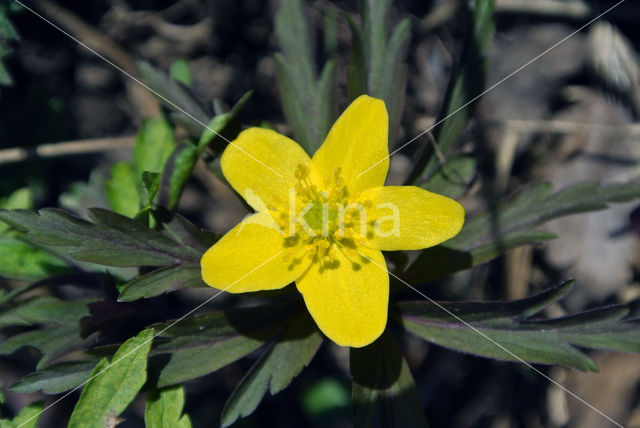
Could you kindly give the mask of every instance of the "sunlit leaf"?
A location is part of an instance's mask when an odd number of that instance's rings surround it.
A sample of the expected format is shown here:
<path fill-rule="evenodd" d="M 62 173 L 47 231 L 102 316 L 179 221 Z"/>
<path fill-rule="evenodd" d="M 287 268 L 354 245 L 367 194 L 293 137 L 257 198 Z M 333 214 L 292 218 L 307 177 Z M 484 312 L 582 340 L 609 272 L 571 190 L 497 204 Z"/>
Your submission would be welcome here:
<path fill-rule="evenodd" d="M 178 59 L 171 64 L 169 74 L 171 78 L 175 80 L 180 82 L 186 86 L 191 86 L 192 82 L 192 75 L 189 66 L 188 62 L 184 59 Z"/>
<path fill-rule="evenodd" d="M 138 188 L 138 178 L 135 173 L 133 167 L 129 162 L 123 161 L 113 165 L 110 170 L 111 177 L 106 181 L 105 186 L 106 195 L 111 209 L 117 213 L 133 218 L 139 210 L 141 203 Z"/>
<path fill-rule="evenodd" d="M 138 393 L 146 381 L 147 355 L 150 349 L 153 336 L 153 330 L 149 329 L 141 332 L 136 336 L 123 343 L 115 354 L 110 363 L 106 358 L 102 360 L 95 366 L 90 379 L 85 386 L 71 416 L 68 426 L 72 428 L 79 427 L 92 427 L 101 428 L 121 414 Z"/>
<path fill-rule="evenodd" d="M 184 388 L 179 386 L 151 390 L 148 394 L 147 398 L 145 412 L 145 426 L 149 428 L 191 428 L 191 422 L 189 416 L 182 413 L 185 400 Z"/>

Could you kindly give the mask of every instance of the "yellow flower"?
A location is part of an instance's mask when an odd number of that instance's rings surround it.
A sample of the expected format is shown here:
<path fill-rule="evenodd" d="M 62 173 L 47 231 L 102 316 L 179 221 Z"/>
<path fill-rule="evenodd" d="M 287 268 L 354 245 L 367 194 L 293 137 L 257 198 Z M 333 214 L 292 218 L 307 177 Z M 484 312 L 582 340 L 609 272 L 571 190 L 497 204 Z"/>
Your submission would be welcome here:
<path fill-rule="evenodd" d="M 226 149 L 221 158 L 222 172 L 231 185 L 256 212 L 246 218 L 224 236 L 204 254 L 201 261 L 202 277 L 208 285 L 235 293 L 279 289 L 294 281 L 310 313 L 323 333 L 339 345 L 357 347 L 368 345 L 381 335 L 387 323 L 389 288 L 389 277 L 381 250 L 389 251 L 422 249 L 438 244 L 456 235 L 464 222 L 464 208 L 454 200 L 413 186 L 384 186 L 388 170 L 388 118 L 384 101 L 361 95 L 348 107 L 331 128 L 323 144 L 311 158 L 296 142 L 274 131 L 258 128 L 245 129 Z"/>

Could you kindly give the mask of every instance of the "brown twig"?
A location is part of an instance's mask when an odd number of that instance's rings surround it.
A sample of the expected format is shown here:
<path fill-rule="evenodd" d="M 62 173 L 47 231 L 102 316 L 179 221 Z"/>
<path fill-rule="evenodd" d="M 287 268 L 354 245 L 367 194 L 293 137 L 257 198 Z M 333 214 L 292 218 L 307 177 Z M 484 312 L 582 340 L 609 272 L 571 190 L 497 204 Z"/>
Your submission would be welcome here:
<path fill-rule="evenodd" d="M 15 148 L 0 150 L 0 164 L 5 164 L 23 161 L 34 157 L 47 158 L 102 152 L 106 151 L 123 149 L 132 147 L 135 141 L 136 136 L 125 136 L 121 137 L 117 137 L 81 140 L 43 144 L 33 148 Z"/>

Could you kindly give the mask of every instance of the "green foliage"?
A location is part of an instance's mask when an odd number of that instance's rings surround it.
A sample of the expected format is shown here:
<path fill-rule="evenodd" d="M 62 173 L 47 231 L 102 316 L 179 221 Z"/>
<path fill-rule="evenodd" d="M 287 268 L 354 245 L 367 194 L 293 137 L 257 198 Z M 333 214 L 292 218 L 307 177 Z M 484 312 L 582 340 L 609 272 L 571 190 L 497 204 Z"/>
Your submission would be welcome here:
<path fill-rule="evenodd" d="M 462 155 L 454 155 L 426 181 L 420 186 L 427 190 L 453 198 L 458 198 L 466 191 L 476 172 L 477 162 L 472 156 Z"/>
<path fill-rule="evenodd" d="M 44 368 L 60 357 L 74 350 L 81 349 L 84 344 L 80 334 L 79 320 L 88 314 L 87 305 L 91 300 L 83 300 L 72 302 L 67 302 L 51 297 L 34 297 L 8 307 L 0 312 L 0 329 L 11 326 L 42 327 L 13 335 L 0 345 L 0 355 L 10 354 L 23 347 L 28 346 L 36 348 L 43 354 L 37 365 L 38 369 Z"/>
<path fill-rule="evenodd" d="M 163 72 L 155 68 L 148 63 L 143 61 L 138 61 L 138 68 L 144 81 L 153 91 L 168 109 L 172 111 L 171 118 L 182 125 L 196 136 L 201 135 L 205 127 L 203 125 L 209 121 L 209 116 L 189 92 L 178 82 L 167 75 Z"/>
<path fill-rule="evenodd" d="M 624 202 L 640 197 L 640 186 L 632 184 L 614 184 L 603 186 L 596 183 L 585 182 L 562 190 L 552 194 L 552 187 L 550 183 L 541 183 L 530 186 L 504 200 L 482 213 L 465 222 L 461 232 L 453 238 L 440 245 L 423 250 L 406 272 L 406 278 L 424 281 L 437 279 L 455 272 L 482 264 L 503 254 L 509 249 L 523 245 L 534 245 L 555 237 L 553 234 L 531 230 L 536 226 L 558 217 L 584 212 L 606 209 L 609 203 Z"/>
<path fill-rule="evenodd" d="M 138 277 L 124 285 L 121 299 L 127 301 L 145 297 L 149 297 L 183 288 L 204 285 L 199 275 L 199 262 L 201 254 L 218 239 L 216 235 L 201 231 L 185 219 L 176 214 L 172 215 L 160 211 L 158 216 L 162 221 L 163 230 L 153 230 L 142 223 L 109 211 L 100 209 L 91 209 L 89 213 L 93 223 L 82 220 L 61 210 L 53 209 L 43 209 L 37 213 L 24 210 L 0 211 L 0 218 L 17 229 L 26 230 L 29 237 L 45 245 L 64 247 L 68 254 L 78 260 L 97 263 L 108 266 L 154 266 L 159 268 Z"/>
<path fill-rule="evenodd" d="M 393 30 L 390 37 L 387 37 L 388 19 L 390 4 L 389 0 L 362 0 L 362 26 L 358 26 L 352 19 L 348 18 L 353 40 L 348 72 L 348 79 L 349 95 L 352 100 L 363 93 L 384 100 L 389 114 L 389 145 L 394 146 L 404 104 L 407 75 L 407 68 L 405 60 L 410 40 L 410 23 L 408 19 L 401 20 Z"/>
<path fill-rule="evenodd" d="M 138 190 L 138 179 L 130 162 L 123 161 L 115 164 L 110 168 L 111 178 L 106 181 L 105 186 L 106 197 L 112 210 L 117 213 L 132 218 L 138 213 L 141 203 L 140 196 Z"/>
<path fill-rule="evenodd" d="M 12 420 L 4 419 L 0 419 L 0 428 L 36 428 L 40 416 L 44 408 L 44 404 L 41 402 L 35 402 L 24 407 Z"/>
<path fill-rule="evenodd" d="M 188 62 L 184 59 L 178 59 L 171 64 L 169 74 L 171 78 L 183 84 L 188 87 L 192 85 L 192 75 L 189 66 Z"/>
<path fill-rule="evenodd" d="M 184 388 L 179 386 L 151 390 L 148 394 L 145 411 L 145 426 L 149 428 L 191 428 L 191 422 L 189 416 L 182 414 L 185 398 Z"/>
<path fill-rule="evenodd" d="M 29 237 L 45 245 L 66 247 L 68 254 L 79 260 L 92 262 L 110 266 L 162 266 L 186 261 L 191 262 L 200 255 L 193 250 L 179 245 L 161 232 L 150 229 L 141 223 L 110 211 L 95 208 L 90 210 L 89 214 L 93 223 L 78 218 L 58 209 L 43 209 L 38 212 L 22 210 L 0 211 L 0 219 L 20 230 L 26 232 Z"/>
<path fill-rule="evenodd" d="M 302 0 L 282 0 L 275 16 L 275 30 L 283 51 L 274 55 L 275 68 L 284 112 L 295 139 L 309 154 L 313 154 L 323 141 L 335 117 L 334 100 L 335 64 L 333 60 L 326 61 L 318 78 L 315 69 L 315 62 L 312 55 L 313 51 L 310 36 L 310 26 L 305 16 Z M 328 19 L 329 33 L 331 30 L 331 20 Z"/>
<path fill-rule="evenodd" d="M 292 302 L 261 306 L 254 308 L 245 308 L 209 313 L 183 319 L 178 323 L 166 323 L 153 325 L 159 336 L 168 339 L 156 347 L 152 352 L 157 371 L 157 385 L 161 387 L 173 385 L 211 373 L 251 353 L 269 341 L 284 328 L 287 316 L 300 309 L 299 303 Z M 217 358 L 210 358 L 213 354 Z"/>
<path fill-rule="evenodd" d="M 65 272 L 67 264 L 58 257 L 25 241 L 22 234 L 10 231 L 7 224 L 0 222 L 0 276 L 13 279 L 36 280 L 53 274 Z M 33 207 L 33 195 L 29 188 L 23 188 L 15 191 L 5 198 L 0 198 L 0 209 L 28 209 Z"/>
<path fill-rule="evenodd" d="M 288 324 L 278 339 L 270 344 L 242 380 L 228 400 L 222 413 L 221 424 L 224 428 L 234 423 L 237 418 L 250 415 L 256 409 L 268 389 L 272 396 L 285 389 L 298 374 L 311 362 L 323 340 L 312 319 L 307 315 L 303 313 Z"/>
<path fill-rule="evenodd" d="M 454 144 L 472 116 L 475 99 L 484 91 L 487 69 L 486 52 L 495 30 L 493 18 L 494 0 L 476 0 L 471 19 L 471 23 L 462 54 L 454 67 L 447 89 L 441 110 L 436 121 L 436 125 L 432 131 L 439 150 L 446 158 L 452 154 Z M 437 169 L 443 167 L 431 148 L 427 147 L 414 166 L 406 182 L 408 184 L 415 184 L 434 174 Z"/>
<path fill-rule="evenodd" d="M 11 85 L 13 81 L 12 78 L 5 65 L 3 59 L 11 53 L 11 49 L 9 47 L 10 41 L 19 39 L 18 34 L 9 19 L 9 13 L 14 12 L 21 9 L 14 2 L 2 1 L 0 4 L 0 85 Z"/>
<path fill-rule="evenodd" d="M 66 361 L 50 365 L 44 369 L 28 374 L 10 387 L 11 391 L 22 393 L 32 393 L 40 391 L 46 394 L 57 394 L 65 392 L 75 388 L 84 383 L 90 376 L 96 364 L 96 361 Z"/>
<path fill-rule="evenodd" d="M 110 362 L 106 358 L 101 360 L 95 367 L 89 380 L 86 384 L 75 407 L 68 425 L 70 428 L 79 427 L 92 427 L 101 428 L 113 423 L 135 397 L 146 381 L 147 355 L 150 349 L 153 336 L 153 330 L 149 329 L 141 332 L 121 345 Z"/>
<path fill-rule="evenodd" d="M 140 177 L 146 171 L 153 173 L 161 173 L 167 159 L 175 148 L 174 130 L 165 118 L 160 117 L 158 118 L 148 118 L 143 121 L 137 135 L 133 153 L 136 175 Z"/>
<path fill-rule="evenodd" d="M 477 355 L 502 360 L 550 364 L 561 364 L 582 370 L 597 371 L 597 365 L 586 355 L 575 346 L 624 352 L 640 352 L 640 330 L 638 321 L 626 321 L 622 319 L 630 312 L 627 306 L 615 306 L 589 311 L 575 315 L 551 319 L 530 318 L 564 296 L 571 289 L 572 281 L 538 295 L 510 303 L 479 303 L 467 302 L 442 304 L 446 311 L 429 301 L 402 303 L 397 304 L 394 312 L 407 330 L 429 341 L 452 349 Z"/>
<path fill-rule="evenodd" d="M 354 427 L 369 427 L 378 425 L 388 427 L 426 427 L 427 423 L 416 391 L 415 384 L 406 362 L 396 342 L 387 330 L 381 337 L 372 344 L 364 348 L 352 348 L 350 352 L 350 364 L 353 381 L 353 399 L 355 418 Z"/>

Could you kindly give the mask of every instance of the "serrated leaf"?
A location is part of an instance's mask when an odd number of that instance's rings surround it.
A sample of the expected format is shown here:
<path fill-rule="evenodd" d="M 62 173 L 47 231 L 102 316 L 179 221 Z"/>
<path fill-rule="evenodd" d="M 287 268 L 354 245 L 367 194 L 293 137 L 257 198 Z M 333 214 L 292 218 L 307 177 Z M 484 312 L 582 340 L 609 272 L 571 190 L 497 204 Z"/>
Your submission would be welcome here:
<path fill-rule="evenodd" d="M 110 169 L 111 177 L 106 181 L 105 186 L 106 195 L 110 208 L 117 213 L 132 218 L 136 215 L 140 208 L 141 204 L 140 196 L 138 190 L 138 179 L 133 169 L 133 166 L 128 162 L 125 161 L 114 164 Z"/>
<path fill-rule="evenodd" d="M 106 358 L 100 361 L 94 369 L 89 380 L 83 390 L 71 416 L 69 423 L 69 428 L 82 427 L 92 427 L 101 428 L 105 426 L 107 422 L 114 419 L 125 410 L 128 405 L 136 396 L 146 381 L 147 355 L 150 349 L 153 336 L 153 330 L 149 329 L 141 332 L 136 336 L 123 343 L 113 357 L 110 364 Z"/>
<path fill-rule="evenodd" d="M 197 147 L 190 143 L 186 142 L 181 144 L 175 148 L 166 163 L 161 176 L 159 195 L 159 204 L 170 210 L 174 210 L 177 206 L 180 198 L 185 187 L 192 174 L 192 172 L 199 157 L 199 152 Z"/>
<path fill-rule="evenodd" d="M 599 210 L 607 208 L 609 203 L 627 201 L 640 197 L 640 185 L 619 183 L 606 185 L 588 182 L 571 186 L 551 195 L 552 187 L 550 183 L 542 183 L 530 186 L 502 201 L 485 212 L 478 215 L 467 221 L 458 235 L 442 244 L 422 251 L 407 271 L 407 277 L 424 281 L 440 278 L 457 271 L 477 266 L 503 254 L 511 248 L 528 244 L 538 244 L 556 235 L 530 230 L 535 227 L 554 218 L 583 212 Z"/>
<path fill-rule="evenodd" d="M 323 340 L 313 321 L 305 312 L 302 316 L 291 319 L 279 339 L 269 346 L 245 376 L 229 398 L 223 410 L 221 418 L 221 424 L 224 428 L 234 423 L 238 418 L 250 415 L 257 407 L 267 391 L 274 395 L 287 387 L 295 377 L 311 362 Z"/>
<path fill-rule="evenodd" d="M 148 118 L 143 121 L 138 132 L 134 149 L 134 162 L 136 173 L 139 177 L 146 171 L 159 174 L 162 170 L 166 161 L 175 147 L 174 134 L 173 128 L 163 116 L 157 118 Z"/>
<path fill-rule="evenodd" d="M 188 62 L 184 59 L 178 59 L 171 64 L 170 69 L 169 76 L 176 81 L 180 82 L 186 86 L 191 86 L 192 82 L 192 76 Z"/>
<path fill-rule="evenodd" d="M 354 427 L 427 427 L 426 419 L 416 391 L 415 384 L 406 362 L 394 339 L 388 330 L 372 344 L 363 348 L 351 348 L 350 353 L 350 364 L 353 383 Z"/>
<path fill-rule="evenodd" d="M 0 345 L 0 354 L 8 355 L 23 347 L 28 346 L 36 348 L 41 352 L 42 356 L 37 365 L 38 369 L 49 365 L 59 357 L 82 347 L 83 340 L 80 334 L 79 320 L 89 313 L 87 305 L 91 300 L 83 300 L 71 302 L 66 302 L 50 297 L 38 297 L 22 302 L 0 313 L 0 326 L 28 326 L 41 324 L 46 327 L 11 336 Z"/>
<path fill-rule="evenodd" d="M 433 136 L 438 146 L 438 150 L 446 157 L 450 156 L 454 144 L 464 129 L 472 115 L 475 104 L 475 99 L 484 91 L 487 70 L 486 57 L 486 51 L 493 36 L 495 28 L 493 17 L 494 0 L 476 0 L 470 21 L 471 25 L 469 29 L 461 57 L 454 67 L 445 95 L 440 113 L 432 130 Z M 434 174 L 437 169 L 442 167 L 432 148 L 427 147 L 416 163 L 405 184 L 414 184 L 423 178 L 427 178 Z"/>
<path fill-rule="evenodd" d="M 299 0 L 285 0 L 280 2 L 275 18 L 275 31 L 282 47 L 282 54 L 274 55 L 275 68 L 284 112 L 295 139 L 311 155 L 324 139 L 334 118 L 333 93 L 333 81 L 335 73 L 332 61 L 328 61 L 323 67 L 320 79 L 316 77 L 315 64 L 312 57 L 313 50 L 311 45 L 310 26 L 303 11 L 303 2 Z"/>
<path fill-rule="evenodd" d="M 174 265 L 160 268 L 145 274 L 125 284 L 118 298 L 119 301 L 127 302 L 145 298 L 153 297 L 161 294 L 178 290 L 190 287 L 199 287 L 206 286 L 202 279 L 201 270 L 199 265 Z"/>
<path fill-rule="evenodd" d="M 94 208 L 89 211 L 90 216 L 94 223 L 82 220 L 58 209 L 42 209 L 38 213 L 24 210 L 0 211 L 0 219 L 18 229 L 26 232 L 28 237 L 45 245 L 66 247 L 69 254 L 79 260 L 92 262 L 109 266 L 129 267 L 170 265 L 184 261 L 193 261 L 193 253 L 167 237 L 160 232 L 149 228 L 140 222 L 107 210 Z"/>
<path fill-rule="evenodd" d="M 71 362 L 64 362 L 53 364 L 42 370 L 30 373 L 25 376 L 10 387 L 10 390 L 19 393 L 32 393 L 40 391 L 46 394 L 59 394 L 73 389 L 79 386 L 89 378 L 96 364 L 95 361 L 75 361 Z"/>
<path fill-rule="evenodd" d="M 618 306 L 594 310 L 562 318 L 529 320 L 530 316 L 538 312 L 545 306 L 562 297 L 569 290 L 566 285 L 530 298 L 508 303 L 447 303 L 443 305 L 450 313 L 444 311 L 431 302 L 398 303 L 393 313 L 407 330 L 433 343 L 456 350 L 494 359 L 547 364 L 561 364 L 582 370 L 597 371 L 597 365 L 588 357 L 575 346 L 624 352 L 640 352 L 640 322 L 622 320 L 629 312 L 628 307 Z"/>
<path fill-rule="evenodd" d="M 151 390 L 148 394 L 145 411 L 145 426 L 149 428 L 191 428 L 191 422 L 188 415 L 182 415 L 185 398 L 184 388 L 179 386 Z"/>
<path fill-rule="evenodd" d="M 293 311 L 301 309 L 298 303 L 287 302 L 280 304 L 238 309 L 222 312 L 209 313 L 187 318 L 174 325 L 170 323 L 154 325 L 160 336 L 170 338 L 167 342 L 159 344 L 152 352 L 152 360 L 157 373 L 157 386 L 163 387 L 180 383 L 211 373 L 251 353 L 263 345 L 270 338 L 277 334 L 282 327 L 285 320 Z"/>

